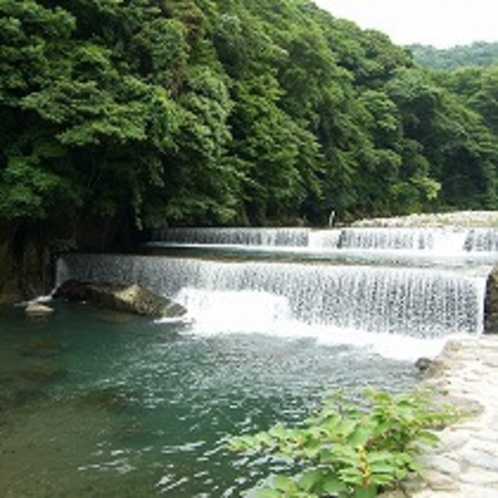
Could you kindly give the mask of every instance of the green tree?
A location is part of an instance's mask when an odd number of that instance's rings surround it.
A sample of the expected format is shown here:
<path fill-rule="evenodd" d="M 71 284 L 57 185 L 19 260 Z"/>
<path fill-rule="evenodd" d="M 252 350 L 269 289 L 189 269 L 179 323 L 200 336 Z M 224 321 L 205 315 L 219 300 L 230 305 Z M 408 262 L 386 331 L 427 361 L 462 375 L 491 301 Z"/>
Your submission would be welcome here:
<path fill-rule="evenodd" d="M 139 226 L 158 223 L 164 218 L 175 224 L 272 224 L 294 222 L 299 217 L 321 225 L 332 208 L 344 219 L 364 215 L 402 213 L 432 208 L 496 207 L 497 79 L 495 69 L 461 70 L 446 76 L 415 67 L 409 50 L 393 45 L 383 33 L 366 30 L 333 16 L 304 0 L 253 0 L 137 0 L 129 3 L 112 0 L 1 0 L 0 9 L 0 217 L 25 223 L 37 220 L 53 226 L 63 217 L 76 232 L 83 221 L 101 220 L 110 226 Z"/>
<path fill-rule="evenodd" d="M 174 222 L 193 224 L 213 224 L 226 223 L 235 218 L 243 172 L 237 171 L 227 149 L 232 137 L 228 122 L 233 105 L 223 75 L 215 72 L 206 66 L 193 66 L 188 72 L 186 88 L 178 100 L 184 116 L 175 143 L 175 149 L 164 156 L 164 187 L 159 196 L 158 213 L 163 213 L 165 218 Z"/>

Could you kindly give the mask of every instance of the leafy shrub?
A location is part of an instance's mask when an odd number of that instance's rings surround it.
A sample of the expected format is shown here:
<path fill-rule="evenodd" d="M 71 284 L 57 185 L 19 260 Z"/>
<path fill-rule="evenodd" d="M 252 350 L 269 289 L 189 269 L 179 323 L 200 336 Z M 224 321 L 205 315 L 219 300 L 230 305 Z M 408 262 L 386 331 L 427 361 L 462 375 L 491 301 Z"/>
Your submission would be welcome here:
<path fill-rule="evenodd" d="M 455 420 L 459 415 L 449 407 L 435 410 L 430 406 L 429 396 L 419 393 L 396 395 L 370 390 L 365 392 L 362 401 L 356 405 L 346 401 L 340 393 L 326 400 L 318 412 L 306 420 L 300 427 L 290 428 L 278 424 L 264 432 L 230 438 L 228 448 L 233 451 L 247 453 L 263 453 L 292 462 L 298 470 L 291 476 L 278 475 L 273 477 L 271 487 L 259 489 L 256 494 L 260 498 L 314 498 L 319 497 L 358 498 L 371 498 L 387 488 L 394 487 L 409 476 L 421 472 L 415 456 L 424 445 L 435 445 L 439 440 L 432 430 Z"/>

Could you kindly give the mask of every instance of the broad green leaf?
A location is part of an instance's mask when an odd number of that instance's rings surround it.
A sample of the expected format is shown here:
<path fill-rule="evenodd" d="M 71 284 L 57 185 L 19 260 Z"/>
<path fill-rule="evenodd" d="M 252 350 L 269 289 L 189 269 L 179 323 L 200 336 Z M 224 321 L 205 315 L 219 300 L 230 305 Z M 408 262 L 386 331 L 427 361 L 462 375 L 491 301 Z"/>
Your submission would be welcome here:
<path fill-rule="evenodd" d="M 364 488 L 356 488 L 353 493 L 352 498 L 375 498 L 377 495 L 377 490 L 375 486 L 370 486 L 372 487 Z"/>
<path fill-rule="evenodd" d="M 311 491 L 320 487 L 321 487 L 322 483 L 323 476 L 323 472 L 316 469 L 312 469 L 305 472 L 300 476 L 299 481 L 299 485 L 306 491 Z"/>
<path fill-rule="evenodd" d="M 265 488 L 256 491 L 256 497 L 259 498 L 283 498 L 284 495 L 281 492 L 274 489 L 269 488 Z"/>
<path fill-rule="evenodd" d="M 342 481 L 337 478 L 330 477 L 326 477 L 323 481 L 322 488 L 325 492 L 333 495 L 334 494 L 345 492 L 348 488 L 345 482 Z"/>
<path fill-rule="evenodd" d="M 291 478 L 287 476 L 281 475 L 277 475 L 273 477 L 273 481 L 272 483 L 275 488 L 280 491 L 288 492 L 292 491 L 296 489 L 296 485 L 294 480 Z"/>

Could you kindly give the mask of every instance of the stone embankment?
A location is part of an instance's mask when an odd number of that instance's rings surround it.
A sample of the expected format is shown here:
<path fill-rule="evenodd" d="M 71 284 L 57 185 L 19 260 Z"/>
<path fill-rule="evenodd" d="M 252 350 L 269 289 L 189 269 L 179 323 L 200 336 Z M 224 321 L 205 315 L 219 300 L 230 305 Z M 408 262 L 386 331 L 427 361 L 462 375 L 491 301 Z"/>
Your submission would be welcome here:
<path fill-rule="evenodd" d="M 438 360 L 438 373 L 426 381 L 429 386 L 434 388 L 448 401 L 472 415 L 438 433 L 441 440 L 437 447 L 429 450 L 420 457 L 425 469 L 422 482 L 418 481 L 408 492 L 396 496 L 408 496 L 415 498 L 498 498 L 498 336 L 484 336 L 449 343 Z"/>

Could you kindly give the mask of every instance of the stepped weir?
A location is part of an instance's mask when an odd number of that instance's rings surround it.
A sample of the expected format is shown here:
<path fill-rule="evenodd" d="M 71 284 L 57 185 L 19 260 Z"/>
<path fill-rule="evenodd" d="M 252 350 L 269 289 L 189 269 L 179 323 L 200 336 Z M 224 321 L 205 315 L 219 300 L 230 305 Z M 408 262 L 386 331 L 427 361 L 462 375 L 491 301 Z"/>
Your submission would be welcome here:
<path fill-rule="evenodd" d="M 357 328 L 371 332 L 396 333 L 421 337 L 433 337 L 461 333 L 477 333 L 482 327 L 483 278 L 459 274 L 454 272 L 430 269 L 396 268 L 375 268 L 360 266 L 263 262 L 224 262 L 155 256 L 113 255 L 77 255 L 64 258 L 59 265 L 59 281 L 71 278 L 87 281 L 116 281 L 128 283 L 138 282 L 161 294 L 171 296 L 186 306 L 194 317 L 201 319 L 212 306 L 222 322 L 232 311 L 236 302 L 240 308 L 244 299 L 251 314 L 258 316 L 271 314 L 273 320 L 294 319 L 309 325 L 331 325 L 344 329 Z M 245 292 L 242 298 L 237 295 Z"/>
<path fill-rule="evenodd" d="M 463 334 L 480 334 L 483 328 L 483 306 L 485 281 L 492 263 L 496 259 L 497 233 L 493 229 L 377 228 L 344 228 L 325 230 L 312 230 L 304 228 L 272 229 L 227 228 L 223 229 L 179 228 L 156 230 L 148 248 L 176 249 L 196 247 L 196 255 L 175 252 L 173 256 L 159 252 L 154 255 L 69 255 L 59 260 L 58 282 L 71 278 L 88 281 L 137 282 L 178 301 L 189 309 L 189 314 L 198 327 L 206 322 L 225 331 L 227 322 L 235 330 L 251 330 L 268 333 L 275 327 L 297 323 L 307 327 L 329 327 L 328 334 L 347 334 L 353 331 L 431 339 Z M 244 247 L 244 257 L 224 257 L 224 251 Z M 267 249 L 264 258 L 253 259 L 250 252 Z M 307 261 L 306 254 L 310 253 L 322 255 L 318 261 Z M 404 254 L 404 260 L 386 258 L 385 254 L 391 255 Z M 281 259 L 287 250 L 292 250 L 292 259 Z M 418 258 L 422 255 L 428 256 L 421 265 Z M 208 257 L 202 251 L 210 249 Z"/>

